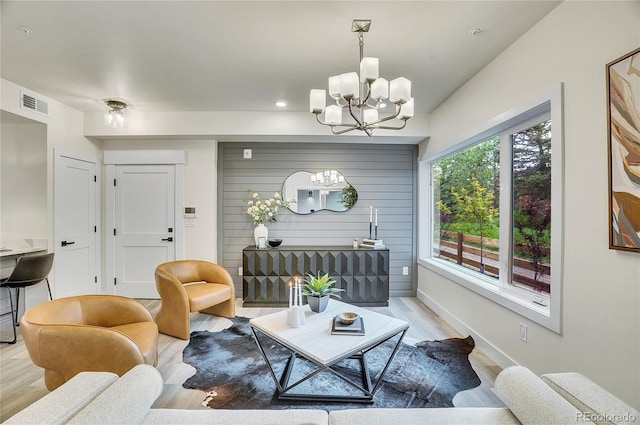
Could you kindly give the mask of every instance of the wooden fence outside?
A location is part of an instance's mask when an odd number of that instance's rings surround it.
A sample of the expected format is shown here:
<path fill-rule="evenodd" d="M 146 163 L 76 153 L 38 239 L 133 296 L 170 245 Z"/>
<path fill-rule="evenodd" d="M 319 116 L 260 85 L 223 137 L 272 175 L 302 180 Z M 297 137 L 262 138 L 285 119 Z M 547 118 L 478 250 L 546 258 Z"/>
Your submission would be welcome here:
<path fill-rule="evenodd" d="M 480 260 L 481 248 L 468 244 L 464 242 L 481 244 L 481 237 L 473 235 L 468 235 L 458 232 L 451 232 L 445 231 L 440 234 L 455 241 L 441 239 L 438 251 L 441 256 L 454 260 L 459 264 L 475 269 L 480 270 L 481 266 Z M 540 289 L 544 292 L 550 292 L 550 282 L 551 268 L 548 263 L 538 264 L 540 276 L 535 280 L 534 266 L 529 259 L 513 258 L 513 280 L 518 283 L 526 285 L 536 289 Z M 499 253 L 486 247 L 496 248 L 500 245 L 498 239 L 482 238 L 482 243 L 485 248 L 482 253 L 484 268 L 484 273 L 495 277 L 499 275 Z M 549 255 L 549 248 L 543 248 L 543 255 Z M 520 249 L 526 249 L 521 244 Z"/>

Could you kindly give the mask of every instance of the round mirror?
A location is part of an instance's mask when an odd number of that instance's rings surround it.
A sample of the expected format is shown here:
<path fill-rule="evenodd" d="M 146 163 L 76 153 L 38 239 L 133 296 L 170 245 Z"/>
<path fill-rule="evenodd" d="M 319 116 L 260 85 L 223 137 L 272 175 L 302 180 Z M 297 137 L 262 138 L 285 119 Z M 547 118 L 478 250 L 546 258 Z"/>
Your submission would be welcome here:
<path fill-rule="evenodd" d="M 290 175 L 283 184 L 282 199 L 293 201 L 288 208 L 293 212 L 300 214 L 309 214 L 317 211 L 326 210 L 340 212 L 346 211 L 355 205 L 358 195 L 354 187 L 348 183 L 344 176 L 338 170 L 325 170 L 318 172 L 298 171 Z"/>

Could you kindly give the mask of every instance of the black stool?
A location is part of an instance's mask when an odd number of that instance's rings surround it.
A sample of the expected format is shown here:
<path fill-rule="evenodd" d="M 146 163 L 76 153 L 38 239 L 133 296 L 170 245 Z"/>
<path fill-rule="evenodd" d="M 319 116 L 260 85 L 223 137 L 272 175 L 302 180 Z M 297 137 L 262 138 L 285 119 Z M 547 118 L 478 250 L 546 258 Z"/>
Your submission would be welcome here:
<path fill-rule="evenodd" d="M 0 341 L 0 343 L 5 343 L 14 344 L 17 340 L 18 312 L 20 289 L 29 286 L 37 284 L 44 280 L 46 281 L 50 299 L 52 298 L 49 282 L 47 277 L 52 267 L 53 261 L 54 253 L 47 253 L 49 254 L 23 256 L 19 258 L 17 263 L 10 276 L 7 278 L 0 280 L 0 287 L 8 289 L 11 310 L 13 331 L 14 339 L 7 341 Z M 16 303 L 14 308 L 12 293 L 12 289 L 16 289 Z"/>

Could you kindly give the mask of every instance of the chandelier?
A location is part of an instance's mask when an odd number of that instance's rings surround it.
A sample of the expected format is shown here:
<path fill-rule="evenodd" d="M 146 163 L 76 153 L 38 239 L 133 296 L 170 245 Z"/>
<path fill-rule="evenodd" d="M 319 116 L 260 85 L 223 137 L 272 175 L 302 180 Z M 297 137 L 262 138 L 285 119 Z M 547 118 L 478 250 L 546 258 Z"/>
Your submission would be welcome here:
<path fill-rule="evenodd" d="M 358 33 L 360 57 L 360 76 L 355 72 L 351 72 L 329 77 L 328 81 L 329 95 L 336 103 L 326 107 L 326 90 L 314 89 L 310 90 L 310 111 L 315 115 L 318 122 L 331 127 L 332 133 L 338 135 L 354 130 L 361 130 L 371 137 L 373 129 L 399 130 L 404 128 L 408 119 L 414 115 L 414 100 L 411 96 L 411 81 L 403 77 L 396 78 L 390 82 L 383 78 L 379 78 L 379 58 L 364 57 L 363 53 L 364 43 L 364 33 L 369 31 L 371 20 L 353 20 L 352 31 Z M 394 111 L 382 116 L 381 111 L 386 100 L 392 103 L 395 107 Z M 402 121 L 395 126 L 382 124 L 393 119 Z M 343 123 L 343 110 L 348 110 L 347 118 L 349 122 Z M 324 111 L 324 122 L 319 118 Z"/>
<path fill-rule="evenodd" d="M 311 175 L 311 183 L 315 185 L 328 186 L 334 186 L 340 184 L 344 184 L 345 180 L 344 176 L 338 173 L 337 170 L 325 170 Z"/>
<path fill-rule="evenodd" d="M 126 112 L 127 104 L 123 102 L 115 100 L 107 100 L 105 103 L 109 109 L 105 114 L 105 125 L 115 128 L 120 128 L 126 126 Z"/>

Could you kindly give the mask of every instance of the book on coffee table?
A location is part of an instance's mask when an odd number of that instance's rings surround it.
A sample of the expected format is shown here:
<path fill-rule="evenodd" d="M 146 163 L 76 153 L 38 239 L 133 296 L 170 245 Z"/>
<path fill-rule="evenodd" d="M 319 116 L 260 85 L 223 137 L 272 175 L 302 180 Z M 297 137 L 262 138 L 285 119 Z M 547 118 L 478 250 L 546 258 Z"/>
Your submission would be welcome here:
<path fill-rule="evenodd" d="M 331 334 L 336 335 L 365 335 L 365 331 L 364 322 L 362 317 L 358 317 L 353 323 L 348 325 L 342 324 L 336 315 L 332 320 Z"/>

